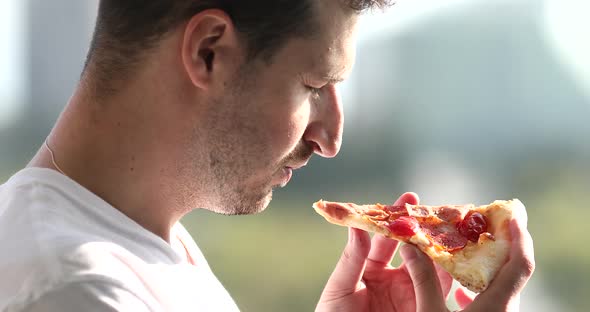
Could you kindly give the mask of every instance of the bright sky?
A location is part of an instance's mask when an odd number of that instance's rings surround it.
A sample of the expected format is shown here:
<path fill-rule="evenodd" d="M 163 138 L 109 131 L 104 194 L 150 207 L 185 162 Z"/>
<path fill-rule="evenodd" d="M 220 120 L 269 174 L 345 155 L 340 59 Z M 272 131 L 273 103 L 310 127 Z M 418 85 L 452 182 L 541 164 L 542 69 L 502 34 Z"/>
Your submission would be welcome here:
<path fill-rule="evenodd" d="M 590 23 L 587 16 L 590 11 L 590 3 L 586 0 L 545 0 L 546 5 L 544 9 L 543 24 L 546 36 L 551 42 L 557 56 L 567 70 L 569 70 L 579 84 L 580 88 L 584 90 L 590 99 Z"/>
<path fill-rule="evenodd" d="M 25 42 L 24 38 L 25 30 L 25 1 L 17 0 L 7 0 L 0 3 L 0 129 L 17 118 L 24 98 L 26 58 Z"/>
<path fill-rule="evenodd" d="M 449 9 L 458 8 L 465 4 L 471 4 L 478 1 L 488 1 L 486 0 L 397 0 L 393 7 L 382 12 L 378 10 L 374 12 L 362 16 L 360 25 L 359 38 L 361 42 L 374 36 L 377 36 L 385 31 L 400 30 L 404 26 L 412 23 L 416 23 L 434 14 L 439 14 L 444 10 Z"/>

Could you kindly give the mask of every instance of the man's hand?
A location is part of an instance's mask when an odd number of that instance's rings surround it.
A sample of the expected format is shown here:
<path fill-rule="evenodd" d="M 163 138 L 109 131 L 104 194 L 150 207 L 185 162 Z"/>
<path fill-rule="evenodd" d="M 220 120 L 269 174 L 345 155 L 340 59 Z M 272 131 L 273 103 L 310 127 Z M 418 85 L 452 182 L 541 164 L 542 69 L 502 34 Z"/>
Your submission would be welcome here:
<path fill-rule="evenodd" d="M 399 242 L 376 234 L 372 240 L 367 232 L 351 228 L 349 232 L 349 241 L 321 296 L 315 312 L 336 311 L 368 311 L 425 312 L 448 311 L 445 303 L 451 287 L 452 279 L 450 275 L 432 262 L 433 261 L 416 248 L 410 245 L 405 245 L 401 247 L 402 264 L 397 268 L 393 268 L 390 264 L 399 246 Z M 526 229 L 526 212 L 522 211 L 511 224 L 512 244 L 510 259 L 504 266 L 486 291 L 478 295 L 475 300 L 471 298 L 460 288 L 454 294 L 459 305 L 467 311 L 518 311 L 519 294 L 532 274 L 534 267 L 534 260 L 532 240 Z M 418 204 L 418 196 L 413 193 L 405 193 L 396 201 L 394 205 Z"/>

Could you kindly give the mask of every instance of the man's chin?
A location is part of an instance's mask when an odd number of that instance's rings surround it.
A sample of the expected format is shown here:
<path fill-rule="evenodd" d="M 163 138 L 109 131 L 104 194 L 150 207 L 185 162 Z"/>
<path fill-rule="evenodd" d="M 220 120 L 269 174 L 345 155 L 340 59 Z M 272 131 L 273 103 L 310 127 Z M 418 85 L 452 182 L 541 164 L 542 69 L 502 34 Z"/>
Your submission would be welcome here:
<path fill-rule="evenodd" d="M 272 199 L 272 196 L 273 192 L 271 189 L 264 197 L 258 201 L 254 202 L 250 209 L 246 209 L 248 210 L 246 214 L 255 214 L 263 212 L 269 205 Z"/>
<path fill-rule="evenodd" d="M 227 215 L 249 215 L 256 214 L 262 212 L 267 208 L 270 203 L 272 199 L 272 190 L 265 195 L 263 195 L 257 199 L 253 198 L 242 198 L 232 203 L 225 203 L 222 207 L 218 207 L 214 209 L 208 209 L 217 213 Z"/>

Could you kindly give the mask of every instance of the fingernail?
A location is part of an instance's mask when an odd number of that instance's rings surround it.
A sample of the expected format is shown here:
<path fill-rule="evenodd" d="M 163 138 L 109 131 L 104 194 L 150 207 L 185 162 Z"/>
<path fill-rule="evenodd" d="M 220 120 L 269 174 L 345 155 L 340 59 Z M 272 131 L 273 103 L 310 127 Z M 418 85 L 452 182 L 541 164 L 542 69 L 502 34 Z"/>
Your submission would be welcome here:
<path fill-rule="evenodd" d="M 527 228 L 528 224 L 528 217 L 525 206 L 519 200 L 519 202 L 514 210 L 514 217 L 519 225 L 525 228 Z"/>
<path fill-rule="evenodd" d="M 354 241 L 354 231 L 350 226 L 348 229 L 348 240 L 350 244 L 351 242 L 351 245 Z"/>
<path fill-rule="evenodd" d="M 402 255 L 402 257 L 406 260 L 413 260 L 417 258 L 418 256 L 416 249 L 413 246 L 406 244 L 402 246 L 400 251 Z"/>

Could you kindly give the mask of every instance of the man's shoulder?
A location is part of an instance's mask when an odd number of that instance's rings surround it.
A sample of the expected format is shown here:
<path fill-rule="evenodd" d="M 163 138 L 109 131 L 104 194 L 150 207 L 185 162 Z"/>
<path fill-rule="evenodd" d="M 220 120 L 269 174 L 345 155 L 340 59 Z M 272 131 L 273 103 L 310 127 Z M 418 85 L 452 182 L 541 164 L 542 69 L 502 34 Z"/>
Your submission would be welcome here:
<path fill-rule="evenodd" d="M 163 241 L 134 222 L 106 202 L 66 177 L 47 169 L 33 168 L 17 174 L 0 188 L 0 249 L 13 250 L 26 256 L 41 257 L 53 254 L 86 253 L 112 254 L 114 250 L 126 250 L 148 261 L 174 261 L 174 255 Z M 84 246 L 94 246 L 97 248 L 88 248 Z M 0 256 L 0 262 L 4 257 Z"/>
<path fill-rule="evenodd" d="M 5 298 L 4 305 L 0 300 L 0 310 L 13 311 L 122 311 L 130 310 L 137 311 L 150 311 L 158 305 L 148 293 L 134 288 L 125 281 L 112 275 L 87 274 L 83 275 L 70 275 L 54 280 L 35 279 L 35 287 L 25 287 L 13 296 Z"/>
<path fill-rule="evenodd" d="M 89 299 L 80 303 L 80 307 L 101 307 L 98 309 L 80 309 L 76 311 L 111 311 L 109 306 L 104 304 L 103 299 L 119 306 L 112 311 L 130 310 L 127 304 L 135 302 L 147 307 L 160 307 L 155 310 L 166 310 L 183 311 L 188 307 L 198 306 L 204 311 L 237 311 L 234 302 L 221 285 L 208 270 L 200 270 L 196 267 L 186 264 L 153 263 L 144 261 L 120 246 L 104 242 L 92 242 L 76 246 L 62 247 L 54 261 L 55 265 L 48 265 L 47 259 L 34 258 L 32 262 L 12 270 L 24 272 L 17 276 L 11 276 L 12 282 L 0 281 L 0 310 L 2 310 L 2 302 L 21 307 L 39 305 L 43 307 L 51 306 L 71 297 L 80 297 L 75 294 L 83 291 Z M 9 286 L 4 282 L 16 285 L 10 293 L 4 292 Z M 59 311 L 75 311 L 65 307 Z M 25 279 L 24 284 L 18 279 Z M 35 268 L 25 274 L 26 270 Z M 29 311 L 43 311 L 43 309 L 33 310 Z"/>
<path fill-rule="evenodd" d="M 0 269 L 5 269 L 19 265 L 52 270 L 56 270 L 55 266 L 59 261 L 59 257 L 63 257 L 73 253 L 79 253 L 84 244 L 98 238 L 92 227 L 92 220 L 80 218 L 79 206 L 76 202 L 64 199 L 65 194 L 60 194 L 59 188 L 53 188 L 51 184 L 44 181 L 17 174 L 0 188 L 0 249 L 8 252 L 0 256 Z"/>
<path fill-rule="evenodd" d="M 116 289 L 128 292 L 138 297 L 146 297 L 141 295 L 145 288 L 133 266 L 141 259 L 134 259 L 134 255 L 117 245 L 105 242 L 73 243 L 63 244 L 46 251 L 41 248 L 38 252 L 16 253 L 14 257 L 0 257 L 0 270 L 6 273 L 0 283 L 0 308 L 3 304 L 21 304 L 34 301 L 48 293 L 53 293 L 53 298 L 60 296 L 64 289 L 71 289 L 73 284 L 93 290 L 96 295 L 101 291 L 105 292 L 109 289 Z"/>
<path fill-rule="evenodd" d="M 68 193 L 71 189 L 65 178 L 57 177 L 57 182 L 53 181 L 55 173 L 30 169 L 26 174 L 19 173 L 0 187 L 0 269 L 2 273 L 0 280 L 0 310 L 10 302 L 20 301 L 24 302 L 37 294 L 57 290 L 71 284 L 93 284 L 123 285 L 140 293 L 144 288 L 137 269 L 149 261 L 157 260 L 171 262 L 165 251 L 140 232 L 125 228 L 116 214 L 101 211 L 100 202 L 85 201 L 83 196 L 77 196 L 75 189 Z"/>
<path fill-rule="evenodd" d="M 28 169 L 24 169 L 14 175 L 6 182 L 0 186 L 0 223 L 2 226 L 0 229 L 7 228 L 14 231 L 20 227 L 29 225 L 38 219 L 42 221 L 49 221 L 43 218 L 49 218 L 71 210 L 76 201 L 69 197 L 62 183 L 55 177 L 55 173 L 47 172 L 49 169 L 33 168 Z"/>

